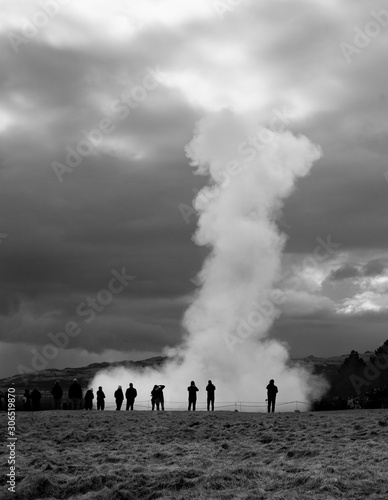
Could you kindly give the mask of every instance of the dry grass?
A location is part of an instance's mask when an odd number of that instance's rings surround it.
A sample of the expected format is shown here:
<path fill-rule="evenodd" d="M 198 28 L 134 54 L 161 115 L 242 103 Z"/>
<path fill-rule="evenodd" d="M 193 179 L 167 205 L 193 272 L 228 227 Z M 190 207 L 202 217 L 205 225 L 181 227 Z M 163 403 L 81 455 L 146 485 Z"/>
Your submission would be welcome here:
<path fill-rule="evenodd" d="M 50 499 L 104 500 L 171 499 L 275 500 L 366 499 L 388 499 L 387 471 L 388 467 L 388 412 L 384 410 L 357 410 L 341 412 L 313 413 L 256 414 L 225 412 L 206 413 L 160 412 L 65 412 L 17 413 L 17 494 L 6 493 L 5 475 L 2 474 L 0 498 L 27 500 Z M 1 447 L 1 463 L 6 467 L 7 453 L 5 446 Z M 4 444 L 6 436 L 2 425 Z"/>

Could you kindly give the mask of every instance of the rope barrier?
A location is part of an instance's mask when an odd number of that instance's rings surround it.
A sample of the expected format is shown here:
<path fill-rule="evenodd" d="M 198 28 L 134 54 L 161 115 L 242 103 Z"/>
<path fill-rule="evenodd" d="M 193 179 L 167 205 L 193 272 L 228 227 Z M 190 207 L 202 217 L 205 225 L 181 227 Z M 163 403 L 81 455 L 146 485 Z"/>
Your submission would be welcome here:
<path fill-rule="evenodd" d="M 256 409 L 267 409 L 268 405 L 266 402 L 264 404 L 260 402 L 245 402 L 221 401 L 219 402 L 215 402 L 214 409 L 217 410 L 233 409 L 239 411 L 243 411 L 245 408 L 248 411 L 253 411 Z M 165 401 L 165 411 L 188 411 L 188 401 Z M 134 403 L 134 409 L 145 411 L 152 411 L 152 405 L 150 401 L 142 400 Z M 281 406 L 283 407 L 287 405 L 295 405 L 296 409 L 298 404 L 302 404 L 308 406 L 312 403 L 304 401 L 288 401 L 286 402 L 276 402 L 276 407 Z M 207 402 L 196 402 L 196 411 L 207 411 Z M 112 402 L 108 402 L 104 405 L 106 410 L 116 410 L 116 404 Z M 126 404 L 124 400 L 121 411 L 126 411 Z M 156 406 L 155 409 L 157 411 Z"/>
<path fill-rule="evenodd" d="M 214 401 L 214 409 L 224 411 L 239 411 L 258 412 L 267 410 L 267 402 L 261 401 Z M 165 411 L 188 411 L 188 400 L 182 401 L 171 401 L 165 400 Z M 51 395 L 43 392 L 41 402 L 41 410 L 50 410 L 54 409 L 53 401 Z M 150 400 L 135 400 L 134 409 L 141 411 L 152 411 L 152 404 Z M 295 405 L 294 409 L 298 409 L 298 404 L 310 407 L 311 403 L 306 401 L 276 401 L 276 407 L 285 407 L 288 405 Z M 207 411 L 207 401 L 196 401 L 196 411 Z M 111 411 L 116 410 L 116 403 L 110 398 L 105 404 L 105 410 Z M 120 411 L 126 411 L 126 400 L 124 400 Z M 95 398 L 93 401 L 93 410 L 97 409 L 97 402 Z M 63 398 L 63 404 L 69 405 L 67 398 Z M 17 410 L 22 409 L 22 405 L 20 401 Z M 20 400 L 22 393 L 16 395 Z M 0 407 L 3 410 L 2 404 Z"/>

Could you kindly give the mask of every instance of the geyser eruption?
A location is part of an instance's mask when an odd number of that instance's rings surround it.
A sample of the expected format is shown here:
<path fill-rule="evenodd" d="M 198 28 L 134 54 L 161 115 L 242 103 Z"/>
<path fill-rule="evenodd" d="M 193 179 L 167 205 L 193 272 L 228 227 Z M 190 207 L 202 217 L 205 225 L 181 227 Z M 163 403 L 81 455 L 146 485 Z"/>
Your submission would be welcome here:
<path fill-rule="evenodd" d="M 301 367 L 289 367 L 287 347 L 282 343 L 267 337 L 271 325 L 278 314 L 277 305 L 281 303 L 282 293 L 273 289 L 279 276 L 281 256 L 286 237 L 278 230 L 276 223 L 284 199 L 292 192 L 297 178 L 307 175 L 314 161 L 320 157 L 320 149 L 303 136 L 296 137 L 289 132 L 263 129 L 253 122 L 227 111 L 205 117 L 197 124 L 194 138 L 186 148 L 186 152 L 196 170 L 196 174 L 209 176 L 209 183 L 197 195 L 194 205 L 199 217 L 194 242 L 209 247 L 209 254 L 197 278 L 198 288 L 183 319 L 186 335 L 180 347 L 166 349 L 169 360 L 162 369 L 138 372 L 124 369 L 99 372 L 92 383 L 94 387 L 102 385 L 107 395 L 111 395 L 119 383 L 125 387 L 132 381 L 138 390 L 138 400 L 147 400 L 154 384 L 165 384 L 165 402 L 187 401 L 187 387 L 192 379 L 199 388 L 198 401 L 206 401 L 206 380 L 211 379 L 217 387 L 216 402 L 258 402 L 263 405 L 266 397 L 265 388 L 270 378 L 274 378 L 279 388 L 278 401 L 305 401 L 320 394 L 325 387 L 325 383 Z"/>

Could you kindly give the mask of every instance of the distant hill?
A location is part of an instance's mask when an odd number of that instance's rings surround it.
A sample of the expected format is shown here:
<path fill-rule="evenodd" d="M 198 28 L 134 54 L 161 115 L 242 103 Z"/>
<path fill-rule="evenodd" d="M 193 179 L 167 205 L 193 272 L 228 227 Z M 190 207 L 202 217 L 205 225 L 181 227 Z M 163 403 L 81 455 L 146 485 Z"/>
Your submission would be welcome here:
<path fill-rule="evenodd" d="M 313 373 L 323 375 L 328 381 L 332 381 L 337 374 L 339 369 L 350 354 L 344 354 L 342 355 L 334 356 L 326 358 L 322 357 L 317 357 L 312 355 L 302 358 L 296 358 L 291 361 L 294 363 L 299 363 L 303 365 L 307 365 L 313 369 Z M 367 351 L 364 353 L 359 355 L 366 363 L 370 360 L 370 356 L 374 353 L 371 351 Z"/>
<path fill-rule="evenodd" d="M 9 387 L 14 386 L 18 392 L 27 388 L 32 389 L 36 384 L 41 392 L 50 392 L 56 380 L 60 380 L 63 387 L 67 387 L 76 377 L 82 386 L 86 387 L 93 378 L 97 372 L 103 369 L 120 367 L 131 368 L 157 367 L 162 365 L 166 361 L 167 357 L 158 356 L 139 361 L 135 361 L 125 360 L 117 362 L 110 362 L 94 363 L 85 367 L 81 367 L 60 369 L 47 369 L 34 372 L 30 374 L 20 374 L 5 378 L 0 380 L 0 390 L 4 390 Z"/>

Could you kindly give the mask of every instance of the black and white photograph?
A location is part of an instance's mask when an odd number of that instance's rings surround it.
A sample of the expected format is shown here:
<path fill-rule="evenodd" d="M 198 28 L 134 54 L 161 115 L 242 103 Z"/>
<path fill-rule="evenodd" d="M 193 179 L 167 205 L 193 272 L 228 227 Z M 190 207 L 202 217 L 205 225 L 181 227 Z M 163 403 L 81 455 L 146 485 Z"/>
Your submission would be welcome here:
<path fill-rule="evenodd" d="M 383 500 L 387 499 L 388 427 L 388 3 L 383 1 L 319 0 L 0 0 L 0 377 L 1 459 L 0 499 L 35 500 Z"/>

